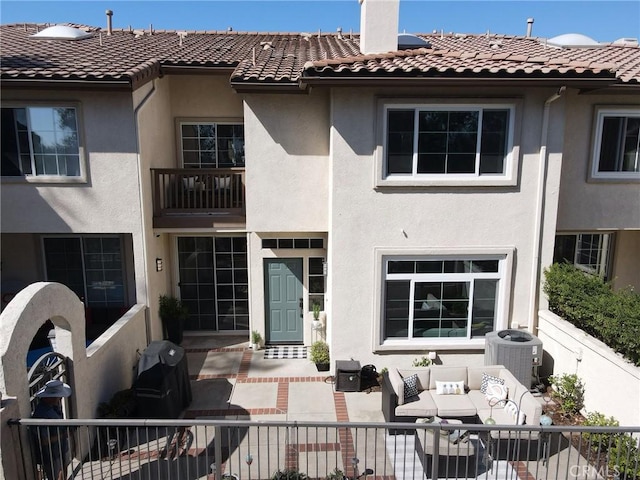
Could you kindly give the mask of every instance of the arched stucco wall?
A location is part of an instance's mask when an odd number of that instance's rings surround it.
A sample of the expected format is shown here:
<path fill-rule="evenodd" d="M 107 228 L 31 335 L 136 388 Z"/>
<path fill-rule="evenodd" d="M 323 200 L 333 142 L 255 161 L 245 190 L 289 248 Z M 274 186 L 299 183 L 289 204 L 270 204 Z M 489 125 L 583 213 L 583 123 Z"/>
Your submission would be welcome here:
<path fill-rule="evenodd" d="M 30 285 L 18 293 L 0 315 L 0 390 L 6 395 L 17 397 L 21 417 L 30 417 L 29 389 L 27 376 L 26 357 L 31 341 L 40 327 L 47 319 L 51 319 L 56 328 L 56 351 L 70 359 L 69 380 L 73 387 L 73 380 L 79 372 L 74 371 L 74 366 L 85 364 L 82 360 L 86 359 L 84 305 L 70 289 L 62 284 L 50 282 L 39 282 Z M 72 412 L 72 416 L 78 416 L 84 412 Z"/>

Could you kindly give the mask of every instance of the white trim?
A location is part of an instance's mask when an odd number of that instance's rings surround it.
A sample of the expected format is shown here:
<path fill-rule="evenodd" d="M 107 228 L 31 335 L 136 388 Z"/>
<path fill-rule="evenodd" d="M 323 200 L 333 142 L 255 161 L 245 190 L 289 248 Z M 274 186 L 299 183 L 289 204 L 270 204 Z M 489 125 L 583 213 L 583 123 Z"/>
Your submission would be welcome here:
<path fill-rule="evenodd" d="M 376 187 L 447 186 L 512 186 L 517 184 L 519 157 L 519 146 L 516 141 L 520 135 L 519 131 L 521 122 L 522 100 L 513 98 L 487 99 L 476 102 L 465 99 L 429 99 L 429 103 L 422 99 L 383 99 L 378 100 L 377 115 L 378 121 L 376 150 L 374 153 L 376 164 L 374 184 Z M 504 164 L 504 174 L 479 174 L 479 148 L 482 136 L 478 134 L 476 153 L 475 172 L 470 174 L 416 174 L 417 162 L 416 156 L 418 136 L 414 134 L 413 162 L 412 173 L 404 175 L 400 174 L 387 175 L 386 149 L 387 137 L 387 111 L 394 109 L 415 109 L 414 129 L 418 128 L 417 117 L 419 110 L 450 111 L 479 111 L 478 127 L 481 134 L 482 122 L 482 112 L 486 109 L 509 109 L 509 118 L 507 142 L 507 153 Z"/>
<path fill-rule="evenodd" d="M 640 117 L 640 107 L 624 107 L 602 106 L 596 107 L 593 137 L 593 145 L 591 159 L 590 180 L 599 181 L 607 181 L 628 182 L 633 183 L 640 182 L 640 172 L 600 172 L 598 169 L 602 138 L 602 128 L 605 117 Z M 637 161 L 640 162 L 640 153 L 639 151 Z"/>
<path fill-rule="evenodd" d="M 498 283 L 494 329 L 499 330 L 508 327 L 508 317 L 510 309 L 512 274 L 516 247 L 479 247 L 457 248 L 444 247 L 438 248 L 374 248 L 374 317 L 372 323 L 372 351 L 377 352 L 433 349 L 461 350 L 470 349 L 483 349 L 485 345 L 485 338 L 471 339 L 464 337 L 439 338 L 431 337 L 385 340 L 383 336 L 383 295 L 386 276 L 384 268 L 387 257 L 408 258 L 414 259 L 430 257 L 435 260 L 493 259 L 498 260 L 498 273 L 487 273 L 485 278 L 498 278 Z M 460 279 L 463 274 L 458 274 L 457 279 Z"/>

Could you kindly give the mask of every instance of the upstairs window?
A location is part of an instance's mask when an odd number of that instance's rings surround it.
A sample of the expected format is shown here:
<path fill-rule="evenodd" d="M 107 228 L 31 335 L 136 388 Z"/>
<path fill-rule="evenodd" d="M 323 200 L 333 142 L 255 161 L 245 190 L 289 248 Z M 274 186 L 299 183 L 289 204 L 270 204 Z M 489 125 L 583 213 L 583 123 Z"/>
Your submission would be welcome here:
<path fill-rule="evenodd" d="M 495 105 L 487 106 L 432 106 L 410 107 L 389 105 L 386 109 L 385 156 L 385 178 L 407 177 L 411 178 L 444 177 L 468 178 L 490 176 L 505 176 L 509 168 L 508 164 L 511 160 L 514 110 L 512 106 Z"/>
<path fill-rule="evenodd" d="M 244 124 L 215 123 L 211 122 L 195 123 L 182 122 L 180 126 L 182 147 L 183 168 L 220 168 L 243 167 L 245 163 L 244 142 Z"/>
<path fill-rule="evenodd" d="M 592 175 L 595 178 L 632 179 L 640 179 L 640 109 L 598 109 L 596 117 L 596 127 Z"/>
<path fill-rule="evenodd" d="M 1 128 L 2 176 L 22 176 L 31 177 L 36 176 L 77 177 L 81 176 L 80 148 L 78 130 L 77 110 L 73 107 L 26 106 L 15 108 L 1 108 Z"/>

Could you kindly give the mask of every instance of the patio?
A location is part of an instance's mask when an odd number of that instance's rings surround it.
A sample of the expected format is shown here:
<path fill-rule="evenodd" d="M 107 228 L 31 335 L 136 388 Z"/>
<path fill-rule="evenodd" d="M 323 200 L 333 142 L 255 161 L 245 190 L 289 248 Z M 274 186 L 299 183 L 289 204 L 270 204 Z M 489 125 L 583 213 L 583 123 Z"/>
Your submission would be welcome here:
<path fill-rule="evenodd" d="M 193 400 L 179 420 L 68 420 L 56 422 L 74 434 L 76 452 L 84 452 L 83 462 L 74 461 L 69 470 L 69 479 L 208 479 L 212 480 L 279 479 L 276 472 L 285 472 L 287 480 L 324 479 L 337 480 L 363 478 L 374 480 L 410 480 L 432 478 L 476 478 L 484 480 L 526 480 L 568 477 L 592 479 L 610 477 L 605 452 L 612 445 L 594 444 L 586 432 L 621 433 L 623 429 L 561 427 L 436 424 L 394 424 L 394 429 L 407 430 L 391 434 L 383 421 L 380 392 L 335 392 L 332 376 L 321 372 L 307 359 L 266 359 L 264 352 L 249 349 L 246 339 L 237 337 L 186 336 L 182 344 L 187 355 Z M 511 431 L 511 438 L 491 443 L 486 440 L 491 430 Z M 24 419 L 10 424 L 39 428 L 54 421 Z M 589 462 L 580 453 L 584 447 L 595 454 Z M 533 433 L 539 433 L 543 441 L 532 439 Z M 450 440 L 462 434 L 462 442 Z M 625 429 L 636 433 L 640 428 Z M 341 475 L 331 475 L 338 469 Z"/>

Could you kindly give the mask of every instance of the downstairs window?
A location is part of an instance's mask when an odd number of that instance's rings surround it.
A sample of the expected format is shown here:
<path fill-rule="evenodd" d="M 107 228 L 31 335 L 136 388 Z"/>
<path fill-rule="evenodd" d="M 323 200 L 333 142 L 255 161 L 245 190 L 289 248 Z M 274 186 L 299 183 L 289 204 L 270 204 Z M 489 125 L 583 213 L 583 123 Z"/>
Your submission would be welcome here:
<path fill-rule="evenodd" d="M 503 278 L 501 257 L 447 258 L 422 257 L 418 258 L 403 258 L 385 257 L 384 262 L 384 281 L 382 339 L 384 343 L 399 341 L 434 341 L 444 343 L 463 340 L 479 339 L 495 329 L 498 323 L 498 311 L 500 283 Z"/>

